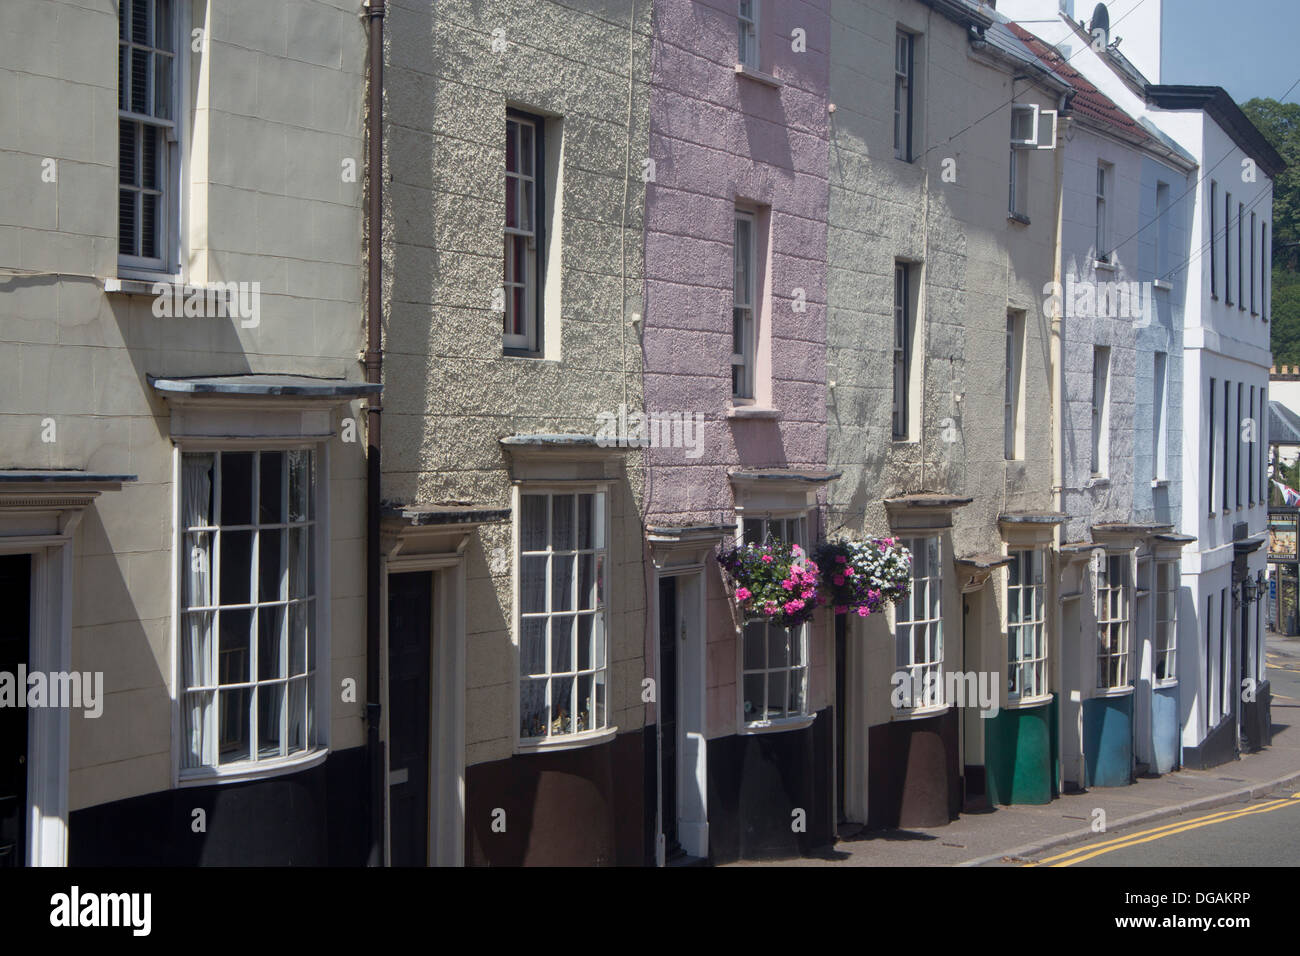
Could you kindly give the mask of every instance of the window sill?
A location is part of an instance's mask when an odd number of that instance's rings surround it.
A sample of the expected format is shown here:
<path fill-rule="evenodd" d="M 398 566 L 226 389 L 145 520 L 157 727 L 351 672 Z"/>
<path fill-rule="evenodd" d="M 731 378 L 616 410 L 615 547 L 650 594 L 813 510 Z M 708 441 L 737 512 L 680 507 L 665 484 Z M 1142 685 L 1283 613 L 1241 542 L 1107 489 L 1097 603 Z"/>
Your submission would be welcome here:
<path fill-rule="evenodd" d="M 745 735 L 781 732 L 799 730 L 811 726 L 815 719 L 815 714 L 796 717 L 787 717 L 770 720 L 742 723 L 739 733 Z"/>
<path fill-rule="evenodd" d="M 515 754 L 523 754 L 578 749 L 602 744 L 614 739 L 618 731 L 617 725 L 602 729 L 566 735 L 540 742 L 518 741 L 515 750 Z"/>
<path fill-rule="evenodd" d="M 752 405 L 733 405 L 727 409 L 726 417 L 730 419 L 744 419 L 781 420 L 781 411 L 775 407 Z"/>
<path fill-rule="evenodd" d="M 1043 706 L 1049 704 L 1052 699 L 1052 695 L 1049 694 L 1030 698 L 1010 698 L 1002 705 L 1002 709 L 1007 710 L 1025 710 Z"/>
<path fill-rule="evenodd" d="M 228 768 L 200 768 L 182 771 L 177 783 L 177 788 L 184 788 L 267 779 L 309 769 L 323 763 L 328 754 L 328 748 L 322 747 L 300 756 L 273 761 L 266 761 L 253 765 L 234 765 Z"/>
<path fill-rule="evenodd" d="M 1167 291 L 1172 291 L 1173 286 L 1171 282 L 1159 279 L 1155 279 L 1153 282 L 1153 286 L 1155 289 Z"/>
<path fill-rule="evenodd" d="M 1031 220 L 1027 215 L 1016 212 L 1010 212 L 1007 217 L 1008 221 L 1024 225 L 1031 225 Z"/>
<path fill-rule="evenodd" d="M 1173 678 L 1171 679 L 1157 680 L 1153 682 L 1153 687 L 1156 689 L 1172 689 L 1177 688 L 1179 683 L 1177 678 Z"/>
<path fill-rule="evenodd" d="M 524 349 L 503 348 L 502 356 L 506 358 L 513 358 L 524 359 L 534 361 L 545 361 L 546 357 L 543 352 Z"/>
<path fill-rule="evenodd" d="M 1132 695 L 1134 689 L 1132 685 L 1116 688 L 1101 688 L 1095 689 L 1092 695 L 1094 699 L 1117 698 Z"/>
<path fill-rule="evenodd" d="M 1094 259 L 1092 265 L 1094 270 L 1114 273 L 1116 270 L 1116 264 L 1103 260 Z"/>
<path fill-rule="evenodd" d="M 180 277 L 160 274 L 152 278 L 131 277 L 127 276 L 105 278 L 104 283 L 104 292 L 132 296 L 136 295 L 147 296 L 154 296 L 158 294 L 155 290 L 158 284 L 163 284 L 169 286 L 180 284 Z"/>
<path fill-rule="evenodd" d="M 1084 484 L 1084 489 L 1089 489 L 1099 487 L 1109 487 L 1110 483 L 1109 477 L 1102 475 L 1094 475 L 1087 480 Z"/>
<path fill-rule="evenodd" d="M 1153 489 L 1168 488 L 1171 483 L 1169 479 L 1154 478 L 1151 482 L 1151 488 Z"/>
<path fill-rule="evenodd" d="M 891 715 L 891 721 L 900 721 L 929 718 L 947 714 L 951 705 L 943 704 L 923 707 L 899 709 Z"/>
<path fill-rule="evenodd" d="M 744 77 L 771 88 L 778 89 L 783 85 L 782 81 L 771 75 L 753 68 L 747 66 L 743 64 L 735 64 L 735 72 L 738 77 Z"/>

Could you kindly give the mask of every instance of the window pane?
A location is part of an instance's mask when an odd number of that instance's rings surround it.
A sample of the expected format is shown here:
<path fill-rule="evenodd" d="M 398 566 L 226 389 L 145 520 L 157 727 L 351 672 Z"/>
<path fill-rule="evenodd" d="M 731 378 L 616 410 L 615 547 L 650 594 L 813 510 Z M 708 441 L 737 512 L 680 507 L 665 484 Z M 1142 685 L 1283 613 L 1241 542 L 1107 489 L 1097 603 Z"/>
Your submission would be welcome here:
<path fill-rule="evenodd" d="M 259 562 L 258 571 L 259 584 L 258 597 L 259 601 L 275 601 L 286 597 L 285 588 L 287 581 L 285 570 L 285 559 L 282 555 L 283 538 L 284 532 L 278 529 L 261 530 L 258 535 Z"/>
<path fill-rule="evenodd" d="M 228 763 L 249 759 L 251 751 L 251 743 L 249 731 L 249 714 L 251 703 L 250 688 L 239 688 L 220 691 L 218 695 L 219 709 L 219 746 L 221 763 Z"/>
<path fill-rule="evenodd" d="M 552 678 L 551 685 L 551 723 L 550 728 L 551 734 L 565 734 L 574 732 L 573 707 L 574 677 L 569 676 Z"/>
<path fill-rule="evenodd" d="M 788 629 L 772 627 L 768 630 L 767 653 L 767 668 L 785 668 L 789 666 L 790 652 L 789 648 L 790 640 L 790 633 Z"/>
<path fill-rule="evenodd" d="M 213 629 L 214 613 L 210 611 L 186 613 L 182 618 L 180 639 L 182 643 L 183 679 L 184 687 L 213 686 L 216 682 L 216 643 Z"/>
<path fill-rule="evenodd" d="M 765 665 L 765 647 L 767 631 L 767 626 L 760 622 L 745 624 L 744 631 L 743 670 L 762 670 Z"/>
<path fill-rule="evenodd" d="M 744 678 L 744 694 L 743 711 L 746 720 L 752 721 L 764 719 L 763 710 L 764 706 L 764 674 L 747 674 Z"/>
<path fill-rule="evenodd" d="M 285 685 L 276 683 L 259 687 L 257 693 L 258 735 L 258 754 L 259 758 L 284 756 L 282 722 L 285 716 L 284 709 L 286 701 Z"/>
<path fill-rule="evenodd" d="M 288 562 L 289 598 L 299 598 L 309 596 L 311 592 L 311 584 L 313 579 L 314 563 L 311 546 L 310 527 L 295 527 L 288 530 L 289 540 Z"/>
<path fill-rule="evenodd" d="M 520 522 L 521 546 L 523 551 L 535 551 L 546 550 L 547 519 L 547 497 L 543 495 L 521 495 L 521 518 Z"/>
<path fill-rule="evenodd" d="M 771 719 L 785 716 L 785 708 L 788 698 L 789 688 L 788 684 L 789 678 L 788 672 L 782 671 L 768 674 L 768 706 L 766 716 Z"/>
<path fill-rule="evenodd" d="M 130 108 L 132 112 L 149 114 L 148 96 L 151 71 L 151 54 L 145 50 L 132 48 L 131 53 L 131 87 Z"/>
<path fill-rule="evenodd" d="M 289 606 L 289 673 L 294 676 L 304 673 L 306 669 L 306 648 L 309 636 L 309 624 L 312 608 L 310 602 L 305 603 L 296 603 Z"/>
<path fill-rule="evenodd" d="M 171 119 L 171 102 L 173 57 L 155 53 L 153 57 L 156 73 L 155 78 L 153 115 L 162 119 Z"/>
<path fill-rule="evenodd" d="M 584 675 L 577 678 L 577 722 L 576 731 L 581 732 L 592 729 L 596 726 L 593 722 L 593 714 L 596 710 L 593 688 L 593 680 L 592 675 Z"/>
<path fill-rule="evenodd" d="M 546 572 L 548 558 L 544 555 L 523 557 L 520 562 L 521 576 L 520 586 L 521 610 L 525 613 L 546 611 Z"/>
<path fill-rule="evenodd" d="M 521 705 L 520 710 L 521 718 L 520 737 L 541 737 L 546 735 L 549 722 L 549 712 L 546 702 L 546 690 L 547 680 L 545 678 L 538 680 L 521 680 Z"/>
<path fill-rule="evenodd" d="M 582 670 L 590 670 L 596 667 L 600 666 L 594 641 L 593 625 L 598 619 L 597 615 L 584 614 L 577 617 L 577 646 L 578 652 L 577 669 Z"/>
<path fill-rule="evenodd" d="M 287 725 L 288 723 L 287 753 L 292 754 L 306 749 L 309 744 L 306 731 L 312 726 L 311 715 L 311 699 L 309 679 L 305 678 L 289 682 Z"/>
<path fill-rule="evenodd" d="M 223 526 L 252 524 L 253 454 L 246 452 L 224 452 L 221 456 L 221 522 Z"/>
<path fill-rule="evenodd" d="M 284 492 L 282 481 L 285 468 L 285 457 L 283 452 L 262 452 L 260 456 L 259 470 L 259 522 L 266 524 L 274 524 L 283 523 L 285 519 Z"/>
<path fill-rule="evenodd" d="M 252 609 L 224 610 L 219 614 L 220 624 L 219 678 L 221 684 L 246 683 L 251 680 L 250 665 L 250 632 L 252 617 Z"/>
<path fill-rule="evenodd" d="M 289 520 L 295 522 L 305 521 L 314 518 L 314 503 L 312 499 L 313 477 L 313 460 L 310 452 L 303 450 L 288 451 L 289 485 Z"/>
<path fill-rule="evenodd" d="M 285 677 L 285 646 L 286 608 L 282 605 L 258 608 L 258 680 L 265 680 Z"/>
<path fill-rule="evenodd" d="M 575 534 L 574 497 L 570 495 L 557 495 L 552 498 L 552 524 L 551 531 L 553 550 L 570 550 L 574 549 Z"/>
<path fill-rule="evenodd" d="M 535 148 L 534 137 L 535 131 L 533 125 L 529 123 L 519 124 L 520 143 L 518 159 L 521 173 L 530 177 L 534 176 L 534 162 Z"/>
<path fill-rule="evenodd" d="M 574 615 L 559 615 L 551 618 L 551 673 L 566 672 L 573 670 L 573 649 Z"/>
<path fill-rule="evenodd" d="M 522 676 L 546 673 L 546 636 L 547 619 L 543 617 L 522 618 L 521 626 L 520 671 Z"/>
<path fill-rule="evenodd" d="M 251 603 L 252 594 L 252 555 L 253 531 L 222 531 L 220 535 L 220 601 L 222 605 Z"/>
<path fill-rule="evenodd" d="M 598 557 L 594 554 L 584 554 L 579 557 L 579 572 L 578 609 L 593 609 L 598 606 L 599 596 L 597 577 Z"/>
<path fill-rule="evenodd" d="M 571 555 L 553 555 L 552 560 L 551 573 L 552 577 L 551 600 L 551 610 L 558 611 L 566 611 L 573 610 L 574 598 L 574 579 L 575 557 Z"/>

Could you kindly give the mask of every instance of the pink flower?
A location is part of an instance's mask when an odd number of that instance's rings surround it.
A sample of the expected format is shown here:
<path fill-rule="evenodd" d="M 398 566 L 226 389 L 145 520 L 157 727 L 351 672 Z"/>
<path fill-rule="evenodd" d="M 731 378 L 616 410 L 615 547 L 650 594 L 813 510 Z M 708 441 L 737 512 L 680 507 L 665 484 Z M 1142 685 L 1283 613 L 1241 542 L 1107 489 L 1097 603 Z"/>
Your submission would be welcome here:
<path fill-rule="evenodd" d="M 835 586 L 843 586 L 845 582 L 845 575 L 835 575 L 832 579 Z"/>
<path fill-rule="evenodd" d="M 791 590 L 795 587 L 795 582 L 791 579 L 787 578 L 781 582 L 783 588 L 787 590 Z"/>
<path fill-rule="evenodd" d="M 852 576 L 856 573 L 852 567 L 846 567 L 844 570 L 844 576 Z"/>
<path fill-rule="evenodd" d="M 772 563 L 774 559 L 772 555 L 768 554 L 765 554 L 761 556 L 762 563 Z"/>
<path fill-rule="evenodd" d="M 847 558 L 842 555 L 837 555 L 835 558 L 836 562 L 840 564 L 847 564 Z"/>
<path fill-rule="evenodd" d="M 751 597 L 751 592 L 746 587 L 741 587 L 736 590 L 735 595 L 736 599 L 740 601 L 744 601 Z"/>
<path fill-rule="evenodd" d="M 802 549 L 797 544 L 792 546 L 792 554 L 798 555 L 802 553 Z"/>
<path fill-rule="evenodd" d="M 774 615 L 777 609 L 774 605 L 768 604 L 764 609 L 765 613 L 769 615 Z"/>
<path fill-rule="evenodd" d="M 859 606 L 857 609 L 857 613 L 859 617 L 865 617 L 869 615 L 870 611 L 866 606 Z"/>

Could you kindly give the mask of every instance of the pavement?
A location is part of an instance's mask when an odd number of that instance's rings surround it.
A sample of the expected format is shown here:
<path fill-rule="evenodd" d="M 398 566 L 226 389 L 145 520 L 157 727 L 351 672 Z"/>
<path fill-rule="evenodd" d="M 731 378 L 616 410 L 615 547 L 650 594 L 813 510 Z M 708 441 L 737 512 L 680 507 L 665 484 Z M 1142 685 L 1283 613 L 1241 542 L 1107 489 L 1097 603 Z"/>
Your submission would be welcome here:
<path fill-rule="evenodd" d="M 964 814 L 945 826 L 923 829 L 876 831 L 842 830 L 839 843 L 807 858 L 744 862 L 738 865 L 821 866 L 831 864 L 854 866 L 982 866 L 1019 865 L 1044 856 L 1046 850 L 1077 845 L 1101 836 L 1091 826 L 1103 810 L 1106 834 L 1202 816 L 1216 808 L 1230 808 L 1286 793 L 1300 785 L 1300 639 L 1268 636 L 1268 675 L 1273 696 L 1272 709 L 1273 735 L 1271 746 L 1209 770 L 1182 770 L 1159 776 L 1144 777 L 1128 787 L 1097 788 L 1081 793 L 1064 795 L 1046 805 L 1005 807 Z"/>

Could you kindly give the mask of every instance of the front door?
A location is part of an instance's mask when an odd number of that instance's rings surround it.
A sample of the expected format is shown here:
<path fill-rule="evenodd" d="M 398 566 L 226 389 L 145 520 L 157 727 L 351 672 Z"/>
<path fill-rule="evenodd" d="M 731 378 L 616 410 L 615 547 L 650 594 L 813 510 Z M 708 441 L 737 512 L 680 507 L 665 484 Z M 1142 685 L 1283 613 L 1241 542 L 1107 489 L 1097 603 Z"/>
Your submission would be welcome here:
<path fill-rule="evenodd" d="M 26 830 L 28 802 L 27 795 L 27 708 L 14 706 L 0 706 L 0 868 L 25 866 L 27 850 Z M 5 622 L 0 627 L 0 672 L 13 675 L 16 682 L 19 668 L 27 665 L 29 652 L 31 555 L 0 555 L 0 605 L 5 608 Z M 15 694 L 25 694 L 26 686 L 15 686 Z"/>
<path fill-rule="evenodd" d="M 421 571 L 388 575 L 388 654 L 390 861 L 392 866 L 424 866 L 428 864 L 429 822 L 429 793 L 432 609 L 432 571 Z"/>
<path fill-rule="evenodd" d="M 662 831 L 664 839 L 665 857 L 669 859 L 682 854 L 678 838 L 678 771 L 677 767 L 678 677 L 678 638 L 680 630 L 677 594 L 678 580 L 675 576 L 659 579 L 659 662 L 658 717 L 660 725 L 660 788 Z"/>

